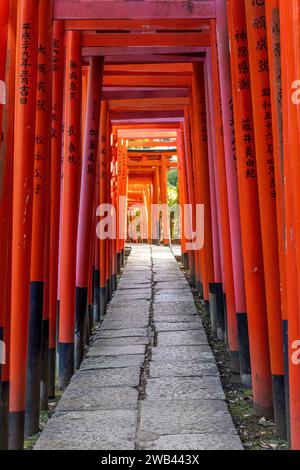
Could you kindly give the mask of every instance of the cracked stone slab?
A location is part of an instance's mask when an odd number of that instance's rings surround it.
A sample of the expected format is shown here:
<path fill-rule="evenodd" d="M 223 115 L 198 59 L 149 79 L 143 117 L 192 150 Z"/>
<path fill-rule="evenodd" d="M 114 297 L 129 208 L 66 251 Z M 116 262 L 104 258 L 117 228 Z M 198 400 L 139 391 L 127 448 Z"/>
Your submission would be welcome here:
<path fill-rule="evenodd" d="M 196 321 L 176 322 L 156 322 L 155 320 L 155 328 L 156 332 L 167 332 L 178 331 L 183 332 L 193 330 L 197 330 L 204 331 L 203 327 L 201 323 Z"/>
<path fill-rule="evenodd" d="M 118 299 L 118 297 L 112 299 L 109 305 L 109 309 L 118 308 L 124 306 L 128 307 L 127 308 L 131 307 L 132 309 L 133 310 L 141 308 L 148 308 L 149 310 L 150 304 L 150 299 L 149 301 L 145 300 L 139 300 L 131 299 L 133 300 L 127 299 Z"/>
<path fill-rule="evenodd" d="M 116 306 L 113 308 L 109 308 L 107 312 L 107 314 L 104 321 L 107 320 L 115 320 L 119 318 L 122 319 L 128 318 L 126 319 L 133 318 L 134 320 L 137 318 L 148 318 L 149 316 L 149 306 L 141 308 L 137 307 L 138 308 L 134 308 L 134 302 L 132 306 L 133 307 L 125 306 Z"/>
<path fill-rule="evenodd" d="M 93 346 L 97 347 L 100 346 L 119 346 L 148 345 L 150 340 L 149 337 L 136 337 L 114 338 L 101 338 L 95 337 L 93 342 Z"/>
<path fill-rule="evenodd" d="M 203 325 L 201 319 L 198 314 L 189 314 L 185 315 L 177 314 L 173 315 L 169 314 L 165 315 L 161 314 L 155 314 L 153 317 L 155 324 L 162 323 L 170 324 L 171 323 L 177 324 L 186 323 L 196 323 L 200 326 L 203 327 Z M 155 310 L 155 305 L 154 308 Z"/>
<path fill-rule="evenodd" d="M 223 451 L 232 450 L 237 451 L 244 450 L 239 437 L 237 436 L 221 434 L 177 434 L 160 436 L 156 441 L 141 442 L 139 448 L 142 450 L 177 450 L 179 449 L 184 451 L 189 450 L 196 450 L 203 451 L 210 450 Z"/>
<path fill-rule="evenodd" d="M 142 367 L 144 360 L 144 355 L 138 355 L 104 356 L 98 356 L 95 352 L 95 354 L 92 353 L 84 360 L 81 366 L 80 370 L 99 369 L 108 369 L 115 368 L 119 369 L 133 366 L 137 366 Z"/>
<path fill-rule="evenodd" d="M 161 283 L 159 287 L 156 285 L 154 290 L 155 292 L 155 296 L 158 297 L 163 295 L 164 296 L 168 295 L 171 296 L 177 297 L 178 294 L 182 297 L 186 297 L 184 296 L 190 297 L 191 293 L 190 287 L 181 285 L 181 286 L 165 288 L 167 287 L 161 287 Z M 185 301 L 185 300 L 186 299 L 182 300 Z"/>
<path fill-rule="evenodd" d="M 99 338 L 116 338 L 137 337 L 146 337 L 148 334 L 148 329 L 144 328 L 133 328 L 135 329 L 114 330 L 106 330 L 100 329 L 95 336 L 95 340 Z"/>
<path fill-rule="evenodd" d="M 181 281 L 168 282 L 170 281 L 162 282 L 163 281 L 157 282 L 155 284 L 155 291 L 161 289 L 169 289 L 186 288 L 190 289 L 189 284 L 184 280 L 179 280 Z"/>
<path fill-rule="evenodd" d="M 208 430 L 212 434 L 224 434 L 236 436 L 237 432 L 234 426 L 226 405 L 224 401 L 218 400 L 168 400 L 164 399 L 149 401 L 145 400 L 141 402 L 141 416 L 139 437 L 139 441 L 152 441 L 158 439 L 161 435 L 180 434 L 196 434 L 200 433 L 205 434 Z"/>
<path fill-rule="evenodd" d="M 130 291 L 120 291 L 115 294 L 114 299 L 115 304 L 117 301 L 122 302 L 125 300 L 135 301 L 136 300 L 151 300 L 152 294 L 151 289 L 138 289 L 140 290 Z"/>
<path fill-rule="evenodd" d="M 118 285 L 118 288 L 120 292 L 126 291 L 139 290 L 147 290 L 151 289 L 151 284 L 150 282 L 132 285 L 131 283 L 125 283 L 125 282 Z"/>
<path fill-rule="evenodd" d="M 154 302 L 153 309 L 154 315 L 168 315 L 172 316 L 177 315 L 190 315 L 192 314 L 197 315 L 198 313 L 195 305 L 193 301 L 189 301 L 187 302 L 183 301 L 181 302 L 174 302 L 167 304 L 164 302 L 162 303 Z"/>
<path fill-rule="evenodd" d="M 56 408 L 56 412 L 82 411 L 103 410 L 122 409 L 126 409 L 130 408 L 137 409 L 138 403 L 138 390 L 130 387 L 107 387 L 100 388 L 86 383 L 80 385 L 74 384 L 69 386 L 64 393 Z"/>
<path fill-rule="evenodd" d="M 146 394 L 147 400 L 167 399 L 182 400 L 224 400 L 225 397 L 219 377 L 205 376 L 201 377 L 187 377 L 183 378 L 177 377 L 168 377 L 166 378 L 162 377 L 148 380 L 146 390 Z"/>
<path fill-rule="evenodd" d="M 152 349 L 152 361 L 158 361 L 162 362 L 167 361 L 185 361 L 195 359 L 199 359 L 203 360 L 208 359 L 212 359 L 213 355 L 210 348 L 208 344 L 207 345 L 195 346 L 165 346 L 157 347 Z"/>
<path fill-rule="evenodd" d="M 88 357 L 91 356 L 111 356 L 134 355 L 144 355 L 145 353 L 145 346 L 143 345 L 133 345 L 125 346 L 101 346 L 93 345 L 88 352 Z"/>
<path fill-rule="evenodd" d="M 150 370 L 149 374 L 151 378 L 166 377 L 186 377 L 209 376 L 218 376 L 218 369 L 215 362 L 213 358 L 203 360 L 197 359 L 178 362 L 171 361 L 157 362 L 150 362 Z"/>
<path fill-rule="evenodd" d="M 180 281 L 182 280 L 182 276 L 180 273 L 176 274 L 155 274 L 154 272 L 154 282 L 160 282 L 167 281 L 171 282 L 172 280 L 176 281 Z"/>
<path fill-rule="evenodd" d="M 49 421 L 35 446 L 35 450 L 134 450 L 135 446 L 135 442 L 136 422 L 137 412 L 133 410 L 120 410 L 72 412 L 56 414 Z"/>
<path fill-rule="evenodd" d="M 71 381 L 70 386 L 72 389 L 76 388 L 87 387 L 85 386 L 98 388 L 109 387 L 138 387 L 140 380 L 140 369 L 139 365 L 134 367 L 127 367 L 118 369 L 114 368 L 110 369 L 99 369 L 90 371 L 88 370 L 79 369 L 74 376 Z"/>
<path fill-rule="evenodd" d="M 119 282 L 118 287 L 122 288 L 122 286 L 127 285 L 133 286 L 137 289 L 139 285 L 143 286 L 144 285 L 148 285 L 151 281 L 151 276 L 147 276 L 147 278 L 141 278 L 137 276 L 127 276 L 126 274 L 126 281 L 124 276 L 123 280 L 122 277 Z"/>
<path fill-rule="evenodd" d="M 180 302 L 184 303 L 187 302 L 191 302 L 194 300 L 190 291 L 183 290 L 182 293 L 179 291 L 174 290 L 174 293 L 166 292 L 163 291 L 155 295 L 154 299 L 154 303 L 166 303 L 171 304 L 174 302 Z"/>
<path fill-rule="evenodd" d="M 124 315 L 124 318 L 115 320 L 106 318 L 103 322 L 101 326 L 101 329 L 106 330 L 122 330 L 127 329 L 131 330 L 133 328 L 131 327 L 140 328 L 147 328 L 149 325 L 149 318 L 137 317 L 134 319 L 130 318 L 126 318 L 126 315 Z"/>
<path fill-rule="evenodd" d="M 189 330 L 191 331 L 167 332 L 159 332 L 157 335 L 157 345 L 159 346 L 190 345 L 196 345 L 207 344 L 208 342 L 206 334 L 204 330 L 200 331 Z"/>

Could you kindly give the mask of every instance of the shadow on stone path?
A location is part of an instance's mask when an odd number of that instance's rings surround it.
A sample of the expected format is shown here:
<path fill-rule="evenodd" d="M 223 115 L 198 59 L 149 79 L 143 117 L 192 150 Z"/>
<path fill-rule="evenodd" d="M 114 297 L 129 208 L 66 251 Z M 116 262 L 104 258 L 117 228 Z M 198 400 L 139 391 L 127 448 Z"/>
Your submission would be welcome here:
<path fill-rule="evenodd" d="M 241 450 L 242 446 L 227 408 L 217 368 L 187 282 L 169 248 L 144 245 L 133 245 L 126 267 L 110 305 L 105 319 L 95 335 L 94 340 L 80 369 L 74 376 L 36 445 L 35 449 L 133 450 L 213 450 L 226 449 Z"/>

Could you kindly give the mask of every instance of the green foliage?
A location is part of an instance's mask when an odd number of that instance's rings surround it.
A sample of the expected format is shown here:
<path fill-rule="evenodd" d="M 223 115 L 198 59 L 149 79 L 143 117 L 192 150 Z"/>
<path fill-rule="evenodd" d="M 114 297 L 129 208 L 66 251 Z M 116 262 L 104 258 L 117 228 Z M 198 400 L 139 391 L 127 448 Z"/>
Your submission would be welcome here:
<path fill-rule="evenodd" d="M 168 187 L 168 205 L 171 206 L 177 203 L 178 203 L 178 191 L 177 187 L 169 186 Z"/>
<path fill-rule="evenodd" d="M 168 185 L 176 188 L 178 185 L 178 172 L 177 168 L 172 168 L 168 173 Z"/>

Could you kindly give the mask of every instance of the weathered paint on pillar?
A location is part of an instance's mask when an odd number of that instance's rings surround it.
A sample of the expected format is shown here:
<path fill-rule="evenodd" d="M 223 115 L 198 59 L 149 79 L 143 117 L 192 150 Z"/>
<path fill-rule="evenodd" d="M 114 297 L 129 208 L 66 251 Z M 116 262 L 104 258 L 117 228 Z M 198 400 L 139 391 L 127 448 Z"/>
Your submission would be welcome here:
<path fill-rule="evenodd" d="M 42 345 L 43 313 L 43 306 L 44 294 L 46 242 L 47 244 L 48 208 L 49 201 L 48 192 L 50 188 L 49 182 L 50 158 L 51 118 L 51 52 L 52 30 L 52 0 L 39 0 L 39 24 L 37 58 L 36 120 L 35 133 L 33 199 L 30 283 L 30 304 L 27 375 L 25 431 L 27 435 L 36 434 L 39 429 L 40 389 Z"/>
<path fill-rule="evenodd" d="M 260 210 L 266 297 L 268 320 L 269 341 L 273 391 L 273 401 L 275 421 L 278 433 L 284 438 L 286 433 L 284 371 L 283 346 L 279 269 L 278 239 L 277 234 L 276 193 L 275 171 L 273 147 L 272 116 L 271 108 L 268 53 L 265 9 L 264 5 L 253 5 L 252 0 L 245 0 L 250 71 L 256 156 Z"/>
<path fill-rule="evenodd" d="M 207 59 L 205 63 L 205 75 L 206 99 L 208 138 L 209 174 L 210 181 L 211 211 L 213 242 L 214 280 L 210 285 L 210 316 L 212 329 L 214 333 L 220 340 L 225 341 L 226 320 L 225 315 L 225 292 L 226 286 L 224 268 L 224 253 L 222 237 L 222 223 L 220 191 L 220 182 L 221 176 L 218 171 L 217 135 L 218 129 L 215 122 L 216 118 L 216 113 L 214 99 L 215 93 L 214 93 L 212 77 L 212 65 L 211 50 L 207 48 Z"/>
<path fill-rule="evenodd" d="M 80 182 L 81 158 L 81 33 L 66 31 L 66 71 L 65 94 L 65 129 L 63 175 L 62 204 L 60 278 L 60 304 L 59 339 L 59 386 L 64 389 L 68 384 L 74 372 L 74 346 L 75 312 L 76 256 L 78 210 L 78 190 Z"/>
<path fill-rule="evenodd" d="M 211 28 L 212 73 L 214 89 L 215 115 L 216 138 L 217 148 L 217 159 L 216 172 L 219 176 L 219 184 L 221 211 L 222 216 L 221 225 L 223 249 L 225 289 L 226 294 L 227 330 L 228 343 L 232 369 L 236 373 L 240 373 L 238 349 L 239 351 L 235 298 L 232 259 L 232 254 L 230 232 L 229 218 L 228 197 L 226 175 L 224 141 L 220 88 L 220 81 L 217 42 L 215 21 L 211 20 L 210 24 Z"/>
<path fill-rule="evenodd" d="M 239 195 L 245 282 L 248 318 L 248 324 L 239 325 L 239 335 L 248 334 L 240 329 L 249 327 L 249 336 L 254 407 L 255 413 L 263 415 L 272 413 L 272 391 L 269 348 L 263 265 L 260 226 L 260 219 L 256 162 L 254 139 L 252 107 L 250 78 L 248 56 L 247 32 L 244 3 L 239 0 L 228 0 L 228 19 L 231 57 L 232 85 L 234 108 L 234 117 L 236 138 L 238 181 Z"/>
<path fill-rule="evenodd" d="M 100 123 L 99 154 L 99 201 L 100 205 L 106 203 L 107 187 L 107 175 L 108 169 L 107 165 L 108 127 L 108 123 L 107 102 L 103 100 L 101 104 Z M 103 319 L 106 313 L 107 297 L 106 272 L 106 255 L 107 257 L 106 249 L 107 241 L 101 238 L 100 239 L 99 253 L 100 259 L 100 319 Z"/>
<path fill-rule="evenodd" d="M 283 100 L 282 105 L 283 127 L 284 157 L 283 164 L 284 170 L 285 232 L 286 239 L 285 248 L 286 277 L 287 293 L 287 306 L 288 318 L 285 326 L 288 332 L 288 339 L 287 343 L 288 349 L 290 417 L 290 445 L 293 450 L 300 450 L 300 404 L 299 393 L 300 367 L 295 357 L 295 342 L 299 341 L 300 336 L 299 291 L 299 226 L 299 203 L 298 199 L 299 185 L 299 163 L 297 159 L 299 148 L 299 115 L 300 111 L 299 104 L 294 94 L 298 89 L 294 85 L 298 73 L 300 60 L 299 53 L 300 24 L 299 11 L 299 0 L 288 2 L 280 1 L 280 15 L 281 43 L 285 45 L 281 50 L 282 78 L 282 94 Z"/>
<path fill-rule="evenodd" d="M 15 111 L 14 140 L 14 166 L 13 199 L 12 257 L 11 317 L 11 347 L 10 382 L 9 449 L 19 449 L 23 447 L 25 417 L 25 405 L 28 333 L 31 242 L 33 189 L 35 118 L 36 104 L 38 12 L 38 0 L 20 0 L 19 4 L 17 24 L 16 49 Z"/>
<path fill-rule="evenodd" d="M 11 251 L 12 221 L 13 155 L 14 129 L 15 76 L 16 33 L 17 11 L 17 0 L 10 0 L 10 8 L 8 21 L 9 25 L 7 37 L 7 48 L 5 70 L 6 97 L 6 102 L 3 108 L 3 120 L 2 125 L 3 139 L 1 143 L 0 154 L 0 160 L 2 169 L 0 203 L 0 226 L 1 234 L 0 257 L 0 263 L 2 267 L 0 274 L 0 284 L 2 293 L 0 303 L 0 314 L 2 321 L 2 329 L 1 333 L 6 349 L 6 364 L 3 364 L 1 373 L 0 406 L 0 450 L 6 450 L 8 447 L 8 420 L 9 398 L 9 378 L 10 356 L 10 321 L 11 312 L 10 308 L 11 298 Z"/>
<path fill-rule="evenodd" d="M 49 274 L 49 397 L 53 398 L 55 394 L 56 349 L 57 335 L 56 325 L 57 321 L 57 315 L 58 267 L 60 212 L 61 184 L 62 135 L 63 115 L 63 87 L 64 65 L 64 21 L 54 21 L 53 26 L 52 53 L 52 117 L 51 140 L 51 187 L 50 192 L 51 196 L 50 211 L 50 239 Z"/>
<path fill-rule="evenodd" d="M 97 162 L 98 140 L 100 116 L 101 96 L 101 83 L 103 64 L 102 58 L 90 58 L 88 77 L 87 96 L 83 152 L 83 160 L 81 178 L 81 186 L 79 212 L 77 244 L 76 269 L 76 320 L 75 339 L 76 343 L 75 366 L 78 369 L 83 358 L 84 346 L 84 332 L 85 316 L 87 304 L 87 296 L 89 273 L 90 248 L 92 241 L 92 237 L 96 236 L 93 229 L 94 225 L 94 206 Z"/>

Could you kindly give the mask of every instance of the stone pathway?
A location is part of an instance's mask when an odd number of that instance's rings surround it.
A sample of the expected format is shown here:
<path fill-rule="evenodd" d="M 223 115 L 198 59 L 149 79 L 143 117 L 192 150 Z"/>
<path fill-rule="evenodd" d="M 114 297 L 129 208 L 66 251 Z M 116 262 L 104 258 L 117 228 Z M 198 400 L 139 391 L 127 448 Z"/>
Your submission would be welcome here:
<path fill-rule="evenodd" d="M 35 449 L 154 450 L 181 450 L 228 449 L 241 450 L 242 446 L 224 400 L 224 395 L 215 361 L 209 346 L 187 282 L 169 248 L 141 245 L 134 245 L 116 292 L 110 304 L 107 315 L 96 335 L 81 368 L 74 376 L 36 445 Z"/>

